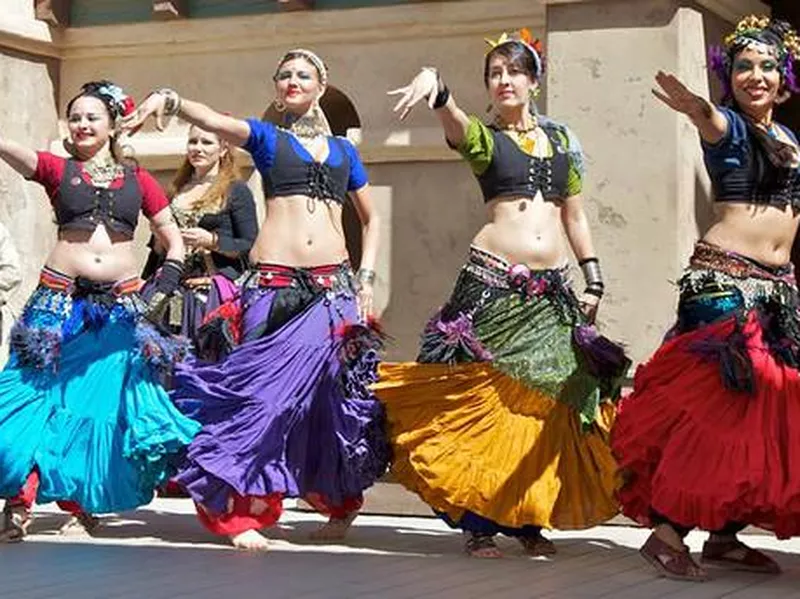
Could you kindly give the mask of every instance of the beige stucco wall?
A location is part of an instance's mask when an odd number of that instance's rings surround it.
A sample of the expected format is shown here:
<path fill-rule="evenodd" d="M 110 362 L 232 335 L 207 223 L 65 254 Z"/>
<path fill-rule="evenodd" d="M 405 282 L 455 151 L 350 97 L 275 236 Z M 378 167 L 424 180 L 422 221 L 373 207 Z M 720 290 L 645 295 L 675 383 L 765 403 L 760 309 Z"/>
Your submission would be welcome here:
<path fill-rule="evenodd" d="M 696 134 L 685 121 L 660 105 L 649 93 L 654 72 L 660 68 L 677 72 L 702 93 L 708 85 L 703 63 L 706 37 L 713 42 L 738 13 L 764 8 L 755 0 L 697 0 L 696 4 L 666 0 L 466 0 L 456 3 L 413 3 L 402 6 L 71 29 L 51 34 L 32 20 L 31 1 L 13 0 L 7 28 L 28 33 L 32 52 L 60 58 L 59 74 L 48 73 L 43 59 L 3 55 L 0 101 L 20 108 L 0 115 L 0 132 L 39 147 L 57 141 L 53 90 L 62 106 L 84 81 L 106 76 L 117 81 L 139 98 L 155 87 L 171 85 L 187 96 L 242 116 L 260 114 L 272 97 L 270 77 L 277 59 L 286 49 L 305 45 L 319 52 L 329 65 L 333 84 L 353 101 L 362 123 L 362 152 L 369 169 L 385 231 L 379 271 L 379 301 L 389 333 L 394 337 L 390 359 L 414 358 L 422 323 L 448 295 L 471 238 L 485 217 L 477 186 L 466 167 L 444 145 L 435 116 L 422 108 L 401 124 L 391 115 L 392 100 L 383 93 L 406 82 L 423 64 L 439 67 L 462 107 L 483 116 L 486 104 L 482 81 L 483 38 L 526 25 L 546 40 L 549 68 L 544 99 L 548 114 L 569 124 L 582 140 L 587 158 L 586 202 L 598 250 L 603 259 L 609 292 L 600 320 L 606 332 L 627 342 L 635 359 L 641 360 L 651 352 L 671 319 L 675 302 L 674 284 L 696 236 L 708 222 L 707 181 L 701 167 Z M 0 217 L 10 219 L 25 249 L 28 290 L 54 236 L 42 193 L 0 165 Z M 178 163 L 186 128 L 177 122 L 163 135 L 145 132 L 134 141 L 139 159 L 165 179 Z M 148 232 L 142 226 L 137 237 L 143 242 Z M 261 195 L 256 175 L 250 186 Z M 0 16 L 0 49 L 3 43 L 3 20 Z"/>
<path fill-rule="evenodd" d="M 57 133 L 57 117 L 55 105 L 57 73 L 57 61 L 50 58 L 42 58 L 8 47 L 0 37 L 0 111 L 0 135 L 34 148 L 47 148 Z M 4 163 L 0 162 L 0 220 L 9 230 L 19 250 L 24 278 L 23 284 L 11 297 L 9 303 L 12 311 L 18 313 L 36 281 L 38 270 L 54 242 L 54 228 L 48 200 L 40 188 L 24 181 L 19 175 Z M 42 31 L 33 20 L 33 4 L 24 0 L 7 0 L 3 5 L 3 14 L 0 18 L 0 33 L 27 31 Z M 5 350 L 4 346 L 0 351 L 0 362 L 4 360 Z"/>

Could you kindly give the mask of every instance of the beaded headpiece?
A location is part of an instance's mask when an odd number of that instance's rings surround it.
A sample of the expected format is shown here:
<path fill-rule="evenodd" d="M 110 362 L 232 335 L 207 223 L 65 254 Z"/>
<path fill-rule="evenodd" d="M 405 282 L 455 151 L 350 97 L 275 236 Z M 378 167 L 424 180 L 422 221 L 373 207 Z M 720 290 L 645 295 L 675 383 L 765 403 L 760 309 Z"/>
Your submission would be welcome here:
<path fill-rule="evenodd" d="M 320 76 L 320 80 L 323 85 L 327 85 L 328 75 L 327 68 L 321 58 L 315 53 L 310 50 L 302 48 L 296 48 L 284 54 L 278 64 L 278 69 L 283 64 L 291 57 L 300 56 L 308 60 L 317 70 Z"/>
<path fill-rule="evenodd" d="M 736 54 L 751 45 L 769 46 L 774 53 L 787 91 L 794 93 L 800 92 L 794 70 L 794 61 L 800 59 L 800 38 L 795 30 L 785 21 L 771 19 L 766 16 L 749 15 L 740 20 L 735 29 L 723 39 L 723 45 L 709 47 L 709 67 L 718 77 L 722 83 L 724 90 L 723 102 L 728 102 L 732 99 L 731 78 L 733 60 Z"/>
<path fill-rule="evenodd" d="M 132 113 L 135 108 L 135 103 L 132 97 L 126 94 L 121 87 L 108 80 L 102 80 L 85 83 L 82 87 L 80 91 L 68 104 L 68 109 L 78 98 L 87 96 L 96 97 L 105 103 L 108 108 L 112 121 L 116 121 Z"/>
<path fill-rule="evenodd" d="M 485 41 L 490 47 L 487 54 L 496 48 L 506 44 L 518 44 L 524 47 L 530 53 L 533 58 L 535 66 L 534 78 L 538 80 L 542 75 L 544 71 L 544 59 L 541 41 L 533 37 L 529 29 L 523 28 L 516 32 L 509 34 L 505 32 L 496 40 L 486 38 Z"/>
<path fill-rule="evenodd" d="M 284 107 L 277 101 L 273 101 L 273 106 L 281 115 L 278 125 L 283 128 L 292 132 L 300 138 L 312 138 L 318 136 L 328 136 L 332 135 L 331 127 L 317 99 L 307 114 L 299 116 L 286 112 Z M 323 86 L 327 86 L 328 76 L 327 68 L 321 58 L 315 53 L 307 49 L 297 48 L 286 53 L 278 63 L 278 67 L 293 57 L 302 57 L 308 60 L 316 69 L 320 76 L 320 82 Z"/>

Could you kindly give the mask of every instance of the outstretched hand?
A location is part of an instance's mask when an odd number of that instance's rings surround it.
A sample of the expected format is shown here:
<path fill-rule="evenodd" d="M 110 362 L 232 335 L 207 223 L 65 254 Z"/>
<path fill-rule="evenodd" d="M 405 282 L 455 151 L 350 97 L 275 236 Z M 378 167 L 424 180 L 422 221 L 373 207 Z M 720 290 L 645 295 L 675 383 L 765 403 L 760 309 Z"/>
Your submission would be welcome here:
<path fill-rule="evenodd" d="M 656 76 L 655 79 L 660 89 L 653 88 L 652 93 L 669 107 L 678 112 L 685 114 L 691 118 L 703 115 L 707 112 L 708 103 L 699 96 L 690 91 L 679 79 L 672 74 L 659 71 Z"/>
<path fill-rule="evenodd" d="M 156 93 L 152 93 L 130 114 L 123 119 L 121 123 L 121 129 L 132 135 L 136 134 L 150 116 L 155 116 L 155 123 L 158 131 L 163 131 L 165 127 L 164 120 L 165 98 L 162 94 Z"/>
<path fill-rule="evenodd" d="M 388 95 L 400 95 L 402 96 L 393 109 L 395 113 L 400 112 L 399 119 L 404 120 L 411 110 L 421 99 L 426 98 L 429 108 L 433 109 L 434 104 L 438 90 L 439 81 L 438 76 L 435 70 L 430 68 L 424 68 L 408 85 L 388 92 Z"/>

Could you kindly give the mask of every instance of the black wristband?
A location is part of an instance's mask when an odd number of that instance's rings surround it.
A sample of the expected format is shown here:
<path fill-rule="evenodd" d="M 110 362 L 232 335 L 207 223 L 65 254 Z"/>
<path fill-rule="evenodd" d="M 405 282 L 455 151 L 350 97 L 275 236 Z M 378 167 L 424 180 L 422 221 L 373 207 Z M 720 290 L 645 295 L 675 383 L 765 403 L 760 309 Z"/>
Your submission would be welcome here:
<path fill-rule="evenodd" d="M 592 295 L 598 298 L 602 298 L 604 294 L 604 288 L 595 286 L 589 286 L 584 291 L 585 294 Z"/>
<path fill-rule="evenodd" d="M 433 109 L 440 109 L 446 105 L 450 97 L 450 93 L 449 89 L 443 81 L 440 74 L 439 75 L 437 71 L 437 79 L 438 83 L 437 94 L 434 100 Z"/>
<path fill-rule="evenodd" d="M 155 288 L 159 291 L 167 295 L 172 294 L 178 288 L 184 270 L 182 261 L 167 258 L 155 278 Z"/>

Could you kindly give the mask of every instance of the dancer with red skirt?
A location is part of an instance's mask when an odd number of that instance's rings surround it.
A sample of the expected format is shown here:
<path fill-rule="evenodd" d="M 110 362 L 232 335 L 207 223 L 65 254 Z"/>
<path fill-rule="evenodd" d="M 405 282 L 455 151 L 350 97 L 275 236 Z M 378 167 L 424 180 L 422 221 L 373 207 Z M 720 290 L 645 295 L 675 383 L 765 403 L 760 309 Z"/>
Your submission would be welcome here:
<path fill-rule="evenodd" d="M 800 157 L 796 135 L 773 120 L 773 107 L 797 90 L 792 61 L 800 56 L 800 40 L 786 23 L 750 15 L 725 40 L 725 47 L 711 52 L 711 65 L 722 78 L 727 93 L 722 106 L 715 106 L 691 92 L 671 74 L 658 73 L 656 96 L 671 108 L 688 116 L 700 133 L 706 166 L 715 190 L 716 221 L 698 243 L 681 282 L 677 322 L 651 360 L 637 370 L 633 393 L 622 401 L 612 437 L 613 449 L 621 467 L 624 481 L 619 495 L 626 515 L 655 529 L 640 552 L 663 576 L 704 581 L 708 572 L 691 557 L 682 539 L 694 527 L 712 532 L 702 551 L 703 565 L 775 574 L 781 570 L 772 558 L 743 544 L 736 536 L 747 524 L 763 527 L 782 539 L 800 533 L 800 437 L 800 326 L 797 288 L 789 254 L 800 222 Z"/>

